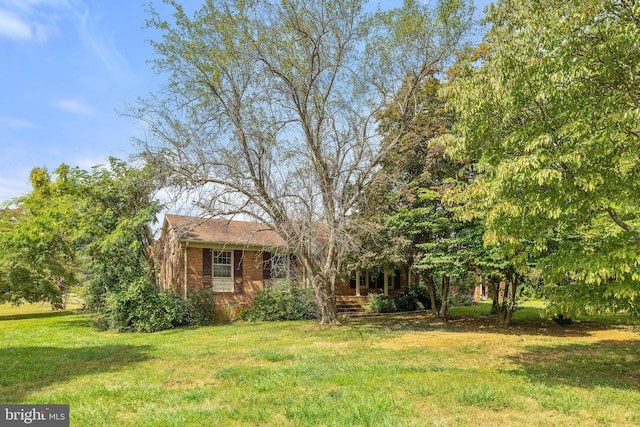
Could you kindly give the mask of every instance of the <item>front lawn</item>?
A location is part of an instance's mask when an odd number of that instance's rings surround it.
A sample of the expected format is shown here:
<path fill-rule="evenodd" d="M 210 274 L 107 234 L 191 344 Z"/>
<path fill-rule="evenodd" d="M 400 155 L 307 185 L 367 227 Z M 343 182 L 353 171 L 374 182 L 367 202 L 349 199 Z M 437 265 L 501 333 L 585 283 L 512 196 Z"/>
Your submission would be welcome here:
<path fill-rule="evenodd" d="M 344 319 L 344 326 L 327 328 L 310 321 L 236 324 L 166 331 L 153 334 L 95 332 L 88 324 L 88 316 L 71 312 L 50 312 L 46 306 L 0 307 L 0 403 L 70 403 L 72 426 L 93 425 L 183 425 L 350 425 L 528 425 L 640 425 L 640 328 L 637 323 L 591 322 L 583 320 L 566 329 L 535 316 L 536 307 L 516 312 L 514 328 L 497 328 L 492 319 L 483 315 L 485 304 L 466 309 L 453 309 L 450 323 L 437 322 L 429 313 Z"/>

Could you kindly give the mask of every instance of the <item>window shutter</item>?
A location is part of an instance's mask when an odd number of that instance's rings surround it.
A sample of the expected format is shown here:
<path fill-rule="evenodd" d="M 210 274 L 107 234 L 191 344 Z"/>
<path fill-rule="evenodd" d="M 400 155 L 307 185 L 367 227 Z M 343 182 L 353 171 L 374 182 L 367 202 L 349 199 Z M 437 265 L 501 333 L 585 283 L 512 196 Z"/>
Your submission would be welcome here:
<path fill-rule="evenodd" d="M 271 279 L 271 253 L 267 251 L 263 252 L 263 280 L 267 280 Z"/>
<path fill-rule="evenodd" d="M 233 256 L 234 262 L 234 269 L 233 273 L 234 279 L 234 292 L 243 292 L 243 267 L 242 263 L 243 255 L 243 251 L 239 250 L 234 250 Z"/>
<path fill-rule="evenodd" d="M 202 253 L 202 285 L 207 287 L 212 285 L 212 249 L 203 248 Z"/>
<path fill-rule="evenodd" d="M 289 273 L 289 277 L 291 281 L 296 281 L 298 278 L 298 267 L 297 258 L 295 254 L 291 254 L 290 257 Z"/>
<path fill-rule="evenodd" d="M 401 274 L 400 270 L 395 270 L 394 274 L 394 278 L 393 283 L 394 284 L 393 288 L 396 289 L 400 289 L 401 287 Z"/>

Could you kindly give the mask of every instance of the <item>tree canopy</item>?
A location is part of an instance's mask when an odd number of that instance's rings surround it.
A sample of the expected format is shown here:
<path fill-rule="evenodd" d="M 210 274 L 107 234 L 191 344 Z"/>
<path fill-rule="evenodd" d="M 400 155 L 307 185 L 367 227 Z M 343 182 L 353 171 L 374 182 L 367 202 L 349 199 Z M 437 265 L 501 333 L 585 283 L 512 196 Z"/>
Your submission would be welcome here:
<path fill-rule="evenodd" d="M 627 309 L 637 313 L 640 288 L 640 141 L 640 9 L 635 2 L 594 0 L 538 1 L 513 0 L 497 2 L 489 8 L 486 20 L 491 27 L 473 59 L 456 69 L 457 75 L 446 90 L 459 119 L 446 143 L 451 153 L 478 159 L 478 176 L 459 196 L 472 202 L 476 208 L 467 213 L 483 215 L 487 226 L 486 242 L 500 246 L 509 253 L 520 253 L 539 258 L 556 310 L 564 313 L 599 309 L 612 310 Z"/>
<path fill-rule="evenodd" d="M 400 8 L 371 13 L 364 10 L 365 2 L 357 0 L 322 1 L 308 0 L 266 1 L 212 0 L 204 3 L 191 19 L 176 1 L 165 1 L 175 9 L 171 23 L 151 8 L 149 25 L 162 31 L 163 39 L 152 43 L 157 56 L 152 60 L 158 71 L 170 77 L 163 93 L 140 102 L 132 114 L 147 124 L 148 135 L 141 143 L 143 157 L 167 173 L 167 184 L 181 191 L 190 190 L 197 207 L 209 216 L 248 216 L 269 225 L 285 239 L 308 273 L 316 294 L 322 323 L 336 323 L 335 293 L 344 258 L 358 243 L 349 236 L 349 214 L 394 142 L 383 145 L 376 114 L 390 102 L 396 102 L 402 130 L 411 122 L 415 90 L 421 82 L 445 66 L 470 24 L 471 10 L 469 1 L 439 0 L 432 9 L 415 0 L 406 0 Z M 402 97 L 395 96 L 403 82 L 410 82 Z"/>
<path fill-rule="evenodd" d="M 96 166 L 90 172 L 62 164 L 51 174 L 43 168 L 34 168 L 31 173 L 32 191 L 9 204 L 0 211 L 0 301 L 14 303 L 48 301 L 56 305 L 62 303 L 62 297 L 70 287 L 80 284 L 80 274 L 88 282 L 85 297 L 88 306 L 94 309 L 103 303 L 108 293 L 122 291 L 132 282 L 142 277 L 148 277 L 152 282 L 155 278 L 152 253 L 153 237 L 151 226 L 160 207 L 154 196 L 156 189 L 150 169 L 130 167 L 126 162 L 111 158 L 108 167 Z"/>
<path fill-rule="evenodd" d="M 6 205 L 0 212 L 0 303 L 7 302 L 14 304 L 45 301 L 58 305 L 62 303 L 62 295 L 65 289 L 78 283 L 77 268 L 77 236 L 74 230 L 80 219 L 73 206 L 74 180 L 69 178 L 70 169 L 65 165 L 61 165 L 56 172 L 56 178 L 53 182 L 48 172 L 42 168 L 33 168 L 30 176 L 32 191 L 12 204 Z"/>

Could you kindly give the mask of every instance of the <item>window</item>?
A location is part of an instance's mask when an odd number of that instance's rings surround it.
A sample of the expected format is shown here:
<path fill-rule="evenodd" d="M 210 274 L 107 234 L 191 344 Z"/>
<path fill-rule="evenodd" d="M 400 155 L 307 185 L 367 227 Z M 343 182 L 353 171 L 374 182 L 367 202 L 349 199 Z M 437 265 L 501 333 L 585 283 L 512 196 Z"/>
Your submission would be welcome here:
<path fill-rule="evenodd" d="M 229 291 L 233 291 L 233 256 L 231 251 L 213 251 L 213 287 L 214 291 L 222 292 Z"/>
<path fill-rule="evenodd" d="M 232 278 L 232 256 L 230 251 L 214 251 L 213 256 L 213 278 Z"/>
<path fill-rule="evenodd" d="M 271 258 L 271 279 L 287 279 L 289 276 L 289 254 L 273 254 Z"/>

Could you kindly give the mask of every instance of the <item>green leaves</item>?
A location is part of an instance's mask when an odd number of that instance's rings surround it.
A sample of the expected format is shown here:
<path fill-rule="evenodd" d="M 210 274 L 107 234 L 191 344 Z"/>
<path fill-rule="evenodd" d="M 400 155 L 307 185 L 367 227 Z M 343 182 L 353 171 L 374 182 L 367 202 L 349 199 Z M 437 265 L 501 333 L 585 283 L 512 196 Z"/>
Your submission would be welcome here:
<path fill-rule="evenodd" d="M 62 165 L 51 176 L 45 169 L 35 168 L 31 174 L 33 190 L 0 211 L 0 301 L 13 303 L 47 301 L 59 304 L 63 293 L 79 283 L 80 272 L 91 276 L 87 299 L 89 305 L 96 299 L 103 299 L 102 290 L 123 287 L 133 280 L 149 275 L 150 245 L 154 242 L 150 226 L 161 206 L 152 198 L 156 187 L 153 178 L 155 174 L 148 167 L 140 169 L 130 167 L 125 162 L 111 158 L 109 168 L 97 166 L 90 172 Z"/>
<path fill-rule="evenodd" d="M 450 105 L 460 117 L 453 131 L 456 137 L 447 139 L 450 153 L 477 158 L 483 173 L 477 176 L 461 197 L 486 214 L 487 236 L 492 244 L 536 242 L 527 249 L 533 254 L 543 251 L 547 283 L 558 283 L 569 278 L 574 287 L 582 286 L 602 297 L 603 303 L 629 307 L 640 286 L 632 277 L 639 270 L 638 241 L 634 237 L 640 229 L 640 136 L 637 117 L 640 93 L 637 77 L 640 73 L 640 21 L 635 7 L 631 3 L 590 0 L 529 2 L 516 0 L 499 2 L 490 7 L 486 21 L 492 25 L 478 54 L 481 61 L 458 67 L 464 70 L 447 87 Z M 620 283 L 632 292 L 611 292 Z M 563 291 L 555 293 L 565 299 L 570 293 Z"/>

